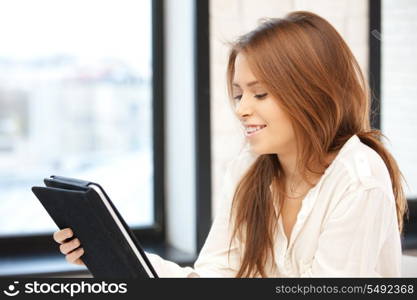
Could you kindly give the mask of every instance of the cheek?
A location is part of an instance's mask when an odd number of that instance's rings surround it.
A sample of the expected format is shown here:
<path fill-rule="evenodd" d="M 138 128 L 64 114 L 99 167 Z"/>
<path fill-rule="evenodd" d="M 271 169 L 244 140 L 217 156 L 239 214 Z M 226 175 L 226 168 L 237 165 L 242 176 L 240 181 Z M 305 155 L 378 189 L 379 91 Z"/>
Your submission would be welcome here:
<path fill-rule="evenodd" d="M 274 108 L 269 110 L 267 117 L 266 115 L 267 121 L 267 122 L 271 130 L 275 132 L 283 135 L 290 134 L 293 132 L 292 127 L 290 120 L 287 116 L 282 110 L 275 107 Z"/>
<path fill-rule="evenodd" d="M 293 127 L 291 122 L 286 115 L 284 115 L 280 110 L 273 115 L 271 114 L 269 119 L 268 126 L 268 136 L 265 141 L 266 143 L 277 146 L 280 145 L 284 145 L 290 143 L 295 139 Z"/>
<path fill-rule="evenodd" d="M 250 142 L 252 144 L 253 150 L 259 154 L 276 153 L 281 153 L 291 151 L 293 143 L 295 139 L 294 132 L 291 121 L 281 108 L 277 104 L 272 101 L 266 100 L 269 102 L 263 102 L 258 111 L 259 117 L 268 125 L 265 129 L 265 133 L 251 139 Z"/>
<path fill-rule="evenodd" d="M 272 143 L 285 143 L 289 141 L 294 139 L 294 135 L 293 130 L 291 123 L 287 120 L 285 119 L 281 119 L 271 123 L 268 129 L 268 139 L 265 141 Z"/>

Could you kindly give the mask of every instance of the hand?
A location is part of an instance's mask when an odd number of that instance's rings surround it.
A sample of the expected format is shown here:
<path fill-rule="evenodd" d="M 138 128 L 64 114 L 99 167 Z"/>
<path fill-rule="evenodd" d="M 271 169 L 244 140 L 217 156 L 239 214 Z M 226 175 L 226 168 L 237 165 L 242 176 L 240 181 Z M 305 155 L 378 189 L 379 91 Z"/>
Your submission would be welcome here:
<path fill-rule="evenodd" d="M 66 255 L 66 260 L 70 263 L 80 265 L 85 265 L 83 261 L 79 258 L 84 254 L 84 248 L 80 247 L 80 243 L 79 238 L 73 237 L 73 232 L 70 228 L 66 228 L 61 230 L 54 232 L 53 237 L 56 242 L 60 244 L 60 250 L 62 254 Z M 73 238 L 70 240 L 68 239 Z"/>

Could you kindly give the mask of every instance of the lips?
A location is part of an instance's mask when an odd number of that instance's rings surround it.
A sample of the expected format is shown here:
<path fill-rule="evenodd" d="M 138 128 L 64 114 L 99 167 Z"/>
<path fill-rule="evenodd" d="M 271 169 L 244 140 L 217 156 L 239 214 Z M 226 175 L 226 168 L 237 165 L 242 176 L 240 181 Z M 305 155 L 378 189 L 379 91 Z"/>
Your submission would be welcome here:
<path fill-rule="evenodd" d="M 245 134 L 247 137 L 252 136 L 262 131 L 266 126 L 267 125 L 246 125 L 245 128 Z"/>

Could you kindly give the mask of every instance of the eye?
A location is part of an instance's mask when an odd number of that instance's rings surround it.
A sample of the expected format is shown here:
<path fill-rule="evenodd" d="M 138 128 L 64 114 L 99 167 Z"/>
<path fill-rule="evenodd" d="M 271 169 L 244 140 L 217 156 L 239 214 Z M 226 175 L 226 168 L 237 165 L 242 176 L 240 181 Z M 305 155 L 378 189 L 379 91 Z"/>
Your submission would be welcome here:
<path fill-rule="evenodd" d="M 238 95 L 233 98 L 235 100 L 240 100 L 242 96 L 243 95 Z"/>
<path fill-rule="evenodd" d="M 269 94 L 265 93 L 263 94 L 257 94 L 256 93 L 255 98 L 259 99 L 263 99 Z"/>

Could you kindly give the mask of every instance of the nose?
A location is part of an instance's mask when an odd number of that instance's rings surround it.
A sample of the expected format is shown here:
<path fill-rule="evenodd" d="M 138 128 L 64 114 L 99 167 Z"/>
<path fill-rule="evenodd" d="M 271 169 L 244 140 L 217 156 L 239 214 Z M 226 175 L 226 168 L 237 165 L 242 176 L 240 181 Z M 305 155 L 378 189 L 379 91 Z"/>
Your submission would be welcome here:
<path fill-rule="evenodd" d="M 242 95 L 241 99 L 240 100 L 237 104 L 235 110 L 235 112 L 237 116 L 241 120 L 250 115 L 251 115 L 253 109 L 251 105 L 250 100 L 248 96 Z"/>

